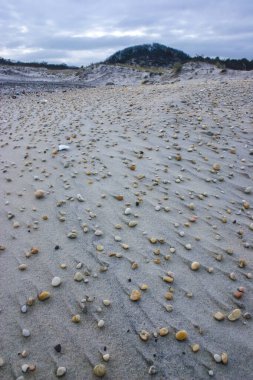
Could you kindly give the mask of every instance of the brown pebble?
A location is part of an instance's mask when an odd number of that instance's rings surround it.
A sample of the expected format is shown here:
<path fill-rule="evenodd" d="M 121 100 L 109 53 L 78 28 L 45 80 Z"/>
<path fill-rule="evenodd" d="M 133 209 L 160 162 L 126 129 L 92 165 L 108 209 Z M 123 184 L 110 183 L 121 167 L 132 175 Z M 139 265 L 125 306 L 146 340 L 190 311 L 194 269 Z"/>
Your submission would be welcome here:
<path fill-rule="evenodd" d="M 46 291 L 41 291 L 43 292 L 39 293 L 38 298 L 40 301 L 44 301 L 48 299 L 49 297 L 50 299 L 50 292 Z"/>
<path fill-rule="evenodd" d="M 169 291 L 167 293 L 166 291 L 165 298 L 167 300 L 173 300 L 173 293 Z"/>
<path fill-rule="evenodd" d="M 75 314 L 77 315 L 73 315 L 71 319 L 72 322 L 75 323 L 79 323 L 81 319 L 79 314 Z"/>
<path fill-rule="evenodd" d="M 176 334 L 175 336 L 178 341 L 183 341 L 187 339 L 188 337 L 188 335 L 186 331 L 184 330 L 179 330 Z"/>
<path fill-rule="evenodd" d="M 169 329 L 165 327 L 161 328 L 159 330 L 159 335 L 161 336 L 165 336 L 169 334 Z"/>
<path fill-rule="evenodd" d="M 133 301 L 139 301 L 141 298 L 141 292 L 138 290 L 133 290 L 130 295 L 130 300 Z"/>
<path fill-rule="evenodd" d="M 94 375 L 98 377 L 102 377 L 105 376 L 106 372 L 106 367 L 102 364 L 98 364 L 94 367 L 93 371 Z"/>
<path fill-rule="evenodd" d="M 37 199 L 41 199 L 45 197 L 45 191 L 40 189 L 39 189 L 35 191 L 34 194 Z"/>
<path fill-rule="evenodd" d="M 123 201 L 124 197 L 123 195 L 116 195 L 115 198 L 119 201 Z"/>
<path fill-rule="evenodd" d="M 150 334 L 149 332 L 145 330 L 141 330 L 141 332 L 139 334 L 140 339 L 144 341 L 146 341 L 150 338 Z"/>

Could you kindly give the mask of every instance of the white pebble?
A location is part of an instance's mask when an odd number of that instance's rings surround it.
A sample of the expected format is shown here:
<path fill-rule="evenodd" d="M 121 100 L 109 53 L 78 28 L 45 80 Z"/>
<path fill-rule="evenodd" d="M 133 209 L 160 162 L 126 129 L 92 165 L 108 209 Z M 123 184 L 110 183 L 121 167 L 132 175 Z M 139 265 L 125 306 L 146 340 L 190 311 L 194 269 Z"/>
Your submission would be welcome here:
<path fill-rule="evenodd" d="M 61 278 L 59 277 L 55 277 L 52 279 L 52 283 L 51 283 L 53 287 L 56 287 L 60 285 L 61 283 Z"/>
<path fill-rule="evenodd" d="M 1 368 L 4 364 L 5 363 L 3 358 L 1 356 L 0 359 L 0 366 Z"/>
<path fill-rule="evenodd" d="M 56 375 L 57 377 L 61 377 L 65 375 L 66 371 L 67 371 L 65 367 L 58 367 L 57 370 Z"/>
<path fill-rule="evenodd" d="M 98 325 L 99 329 L 100 328 L 104 327 L 105 323 L 104 320 L 99 320 Z"/>
<path fill-rule="evenodd" d="M 22 331 L 22 335 L 25 337 L 29 337 L 30 335 L 30 331 L 27 329 L 23 329 Z"/>
<path fill-rule="evenodd" d="M 222 360 L 220 355 L 218 354 L 214 354 L 213 356 L 215 361 L 218 363 L 222 362 L 220 361 Z"/>
<path fill-rule="evenodd" d="M 29 365 L 27 364 L 23 364 L 21 367 L 23 373 L 26 373 L 29 369 Z"/>
<path fill-rule="evenodd" d="M 126 215 L 130 215 L 132 211 L 131 208 L 126 208 L 124 214 Z"/>
<path fill-rule="evenodd" d="M 28 306 L 25 305 L 21 306 L 21 311 L 22 313 L 26 313 L 27 311 L 27 307 Z"/>

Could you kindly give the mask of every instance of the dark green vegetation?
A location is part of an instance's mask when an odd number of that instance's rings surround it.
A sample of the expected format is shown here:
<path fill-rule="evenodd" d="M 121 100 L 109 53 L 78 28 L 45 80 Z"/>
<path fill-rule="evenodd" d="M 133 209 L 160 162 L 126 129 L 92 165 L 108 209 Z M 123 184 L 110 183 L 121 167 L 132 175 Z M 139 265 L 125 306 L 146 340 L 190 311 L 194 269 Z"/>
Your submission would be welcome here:
<path fill-rule="evenodd" d="M 74 66 L 69 66 L 64 63 L 58 64 L 52 64 L 45 62 L 26 62 L 14 61 L 7 59 L 1 58 L 0 56 L 0 65 L 17 66 L 21 66 L 37 68 L 46 68 L 51 70 L 55 70 L 74 69 L 78 69 L 78 67 Z"/>

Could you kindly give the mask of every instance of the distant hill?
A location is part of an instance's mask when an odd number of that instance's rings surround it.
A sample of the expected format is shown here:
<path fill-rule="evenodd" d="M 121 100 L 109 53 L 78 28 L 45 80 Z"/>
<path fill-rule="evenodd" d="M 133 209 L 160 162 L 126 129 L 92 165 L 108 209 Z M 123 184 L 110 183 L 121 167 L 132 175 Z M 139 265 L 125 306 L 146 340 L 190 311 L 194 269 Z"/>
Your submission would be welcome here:
<path fill-rule="evenodd" d="M 179 50 L 174 49 L 158 43 L 151 44 L 138 45 L 126 48 L 117 52 L 104 61 L 105 64 L 126 64 L 144 66 L 149 67 L 147 66 L 167 67 L 172 65 L 177 62 L 185 63 L 191 59 L 189 55 Z"/>

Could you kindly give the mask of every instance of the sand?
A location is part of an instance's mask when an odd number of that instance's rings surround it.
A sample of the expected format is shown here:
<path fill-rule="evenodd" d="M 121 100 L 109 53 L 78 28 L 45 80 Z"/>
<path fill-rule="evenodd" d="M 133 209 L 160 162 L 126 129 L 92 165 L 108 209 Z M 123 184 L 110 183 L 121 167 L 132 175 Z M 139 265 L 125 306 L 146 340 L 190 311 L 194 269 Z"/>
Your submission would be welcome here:
<path fill-rule="evenodd" d="M 94 88 L 35 94 L 22 94 L 14 98 L 8 95 L 0 96 L 1 223 L 0 254 L 0 324 L 1 328 L 0 351 L 0 378 L 4 380 L 23 378 L 41 380 L 57 378 L 56 373 L 72 380 L 96 379 L 93 369 L 99 362 L 107 368 L 104 378 L 117 380 L 170 379 L 251 379 L 253 371 L 252 284 L 253 215 L 252 182 L 253 165 L 252 80 L 192 80 L 163 85 Z M 177 341 L 175 335 L 181 329 L 186 330 L 188 337 L 185 341 Z M 234 309 L 240 309 L 238 320 L 230 321 L 228 317 Z M 138 290 L 141 298 L 137 302 L 130 299 L 133 290 Z M 218 322 L 212 315 L 219 311 L 224 315 L 224 320 Z M 51 284 L 54 277 L 60 277 L 60 285 L 55 287 Z M 39 200 L 34 194 L 39 188 L 45 192 Z M 168 328 L 169 333 L 160 337 L 159 328 Z M 200 344 L 199 352 L 192 352 L 192 344 Z M 68 150 L 57 151 L 61 144 L 69 146 Z M 22 336 L 22 329 L 28 329 L 29 337 Z M 140 335 L 149 338 L 143 342 Z"/>

